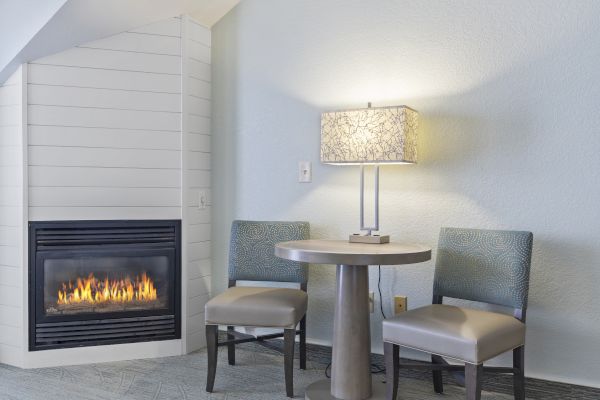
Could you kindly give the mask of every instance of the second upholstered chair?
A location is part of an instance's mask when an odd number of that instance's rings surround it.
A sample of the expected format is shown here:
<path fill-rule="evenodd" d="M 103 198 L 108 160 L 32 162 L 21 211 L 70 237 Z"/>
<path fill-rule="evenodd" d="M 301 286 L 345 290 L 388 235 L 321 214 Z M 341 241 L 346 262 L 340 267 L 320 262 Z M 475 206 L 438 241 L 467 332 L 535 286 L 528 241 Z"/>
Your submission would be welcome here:
<path fill-rule="evenodd" d="M 300 334 L 300 369 L 306 369 L 306 324 L 308 264 L 281 259 L 274 255 L 274 247 L 277 242 L 309 239 L 309 224 L 305 222 L 287 222 L 241 221 L 237 220 L 232 223 L 229 261 L 229 288 L 209 301 L 205 307 L 205 314 L 208 360 L 208 369 L 206 390 L 212 393 L 216 374 L 217 356 L 217 346 L 228 345 L 228 361 L 230 365 L 235 365 L 235 344 L 253 341 L 261 341 L 284 336 L 284 364 L 286 391 L 287 397 L 293 397 L 293 361 L 295 337 Z M 250 281 L 293 282 L 299 284 L 299 289 L 287 288 L 236 286 L 236 281 Z M 255 337 L 234 332 L 234 326 L 279 328 L 284 332 Z M 228 341 L 218 342 L 218 325 L 227 326 Z M 295 330 L 299 322 L 300 330 Z"/>
<path fill-rule="evenodd" d="M 515 400 L 525 400 L 524 379 L 525 313 L 527 304 L 533 235 L 529 232 L 515 231 L 499 231 L 451 228 L 442 228 L 439 241 L 433 289 L 433 305 L 412 310 L 383 322 L 383 336 L 387 375 L 387 400 L 396 400 L 400 367 L 423 367 L 423 365 L 399 365 L 399 347 L 403 346 L 431 353 L 434 389 L 438 394 L 443 392 L 442 369 L 454 371 L 461 370 L 460 366 L 446 363 L 443 356 L 465 363 L 464 374 L 458 377 L 464 379 L 468 400 L 479 400 L 481 395 L 481 380 L 484 362 L 507 351 L 513 351 L 513 368 L 494 367 L 489 371 L 514 374 Z M 455 298 L 509 307 L 513 310 L 513 315 L 442 304 L 444 297 Z"/>

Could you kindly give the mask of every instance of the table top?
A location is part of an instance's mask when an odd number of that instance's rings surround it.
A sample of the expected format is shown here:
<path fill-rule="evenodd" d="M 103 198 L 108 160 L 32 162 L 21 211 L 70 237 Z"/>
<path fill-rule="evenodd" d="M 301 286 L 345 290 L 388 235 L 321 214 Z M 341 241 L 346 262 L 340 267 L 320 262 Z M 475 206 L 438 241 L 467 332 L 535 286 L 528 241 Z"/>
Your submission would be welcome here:
<path fill-rule="evenodd" d="M 345 240 L 297 240 L 295 241 L 282 242 L 275 245 L 275 255 L 281 258 L 303 262 L 322 264 L 351 265 L 395 265 L 417 263 L 431 260 L 431 248 L 416 244 L 405 244 L 397 243 L 375 244 L 351 243 Z"/>

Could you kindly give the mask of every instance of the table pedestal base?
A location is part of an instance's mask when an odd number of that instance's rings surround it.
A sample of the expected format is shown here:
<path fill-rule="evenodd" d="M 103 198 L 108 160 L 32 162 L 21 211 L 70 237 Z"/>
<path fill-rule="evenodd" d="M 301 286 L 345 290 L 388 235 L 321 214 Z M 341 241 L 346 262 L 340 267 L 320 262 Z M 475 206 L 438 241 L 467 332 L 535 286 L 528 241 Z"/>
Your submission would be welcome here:
<path fill-rule="evenodd" d="M 331 383 L 329 379 L 323 379 L 312 384 L 307 387 L 305 393 L 305 400 L 342 400 L 331 395 Z M 375 378 L 372 383 L 372 396 L 367 399 L 372 400 L 385 400 L 386 396 L 386 384 Z"/>

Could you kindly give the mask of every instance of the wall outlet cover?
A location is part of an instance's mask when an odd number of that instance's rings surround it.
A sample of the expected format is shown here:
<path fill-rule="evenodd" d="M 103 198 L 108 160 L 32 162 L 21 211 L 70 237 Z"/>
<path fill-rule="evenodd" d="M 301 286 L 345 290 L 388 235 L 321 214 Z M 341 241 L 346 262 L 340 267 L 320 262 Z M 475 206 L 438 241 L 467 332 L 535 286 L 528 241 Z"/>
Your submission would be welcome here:
<path fill-rule="evenodd" d="M 394 296 L 394 315 L 400 314 L 401 313 L 407 311 L 407 297 L 405 296 L 398 295 Z"/>

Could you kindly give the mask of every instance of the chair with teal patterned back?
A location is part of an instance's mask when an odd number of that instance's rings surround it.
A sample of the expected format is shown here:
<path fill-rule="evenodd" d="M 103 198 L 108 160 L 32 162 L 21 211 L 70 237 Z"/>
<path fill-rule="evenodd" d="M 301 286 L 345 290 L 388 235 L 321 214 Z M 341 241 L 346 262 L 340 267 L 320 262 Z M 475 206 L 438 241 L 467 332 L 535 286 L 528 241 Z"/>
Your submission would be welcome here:
<path fill-rule="evenodd" d="M 230 365 L 235 365 L 235 344 L 253 341 L 264 344 L 264 340 L 284 336 L 284 366 L 287 397 L 293 397 L 293 360 L 295 336 L 299 333 L 300 339 L 299 353 L 301 369 L 306 369 L 306 324 L 308 264 L 282 259 L 275 256 L 274 247 L 276 243 L 293 240 L 309 239 L 309 224 L 305 222 L 265 221 L 245 221 L 237 220 L 232 223 L 229 260 L 229 288 L 209 301 L 205 307 L 205 317 L 208 353 L 208 369 L 206 390 L 212 393 L 216 374 L 217 348 L 224 345 L 228 346 L 228 360 Z M 283 329 L 283 333 L 268 334 L 256 337 L 239 333 L 234 330 L 234 326 Z M 236 286 L 237 281 L 284 282 L 297 284 L 298 288 L 243 286 Z M 227 342 L 218 342 L 218 325 L 227 326 Z M 300 323 L 300 330 L 295 329 Z"/>
<path fill-rule="evenodd" d="M 399 350 L 401 346 L 432 353 L 432 363 L 434 390 L 438 393 L 443 393 L 442 370 L 446 369 L 456 372 L 460 367 L 446 363 L 444 357 L 464 362 L 464 372 L 455 373 L 460 381 L 464 380 L 468 400 L 479 400 L 481 395 L 481 380 L 484 362 L 507 351 L 513 351 L 513 367 L 493 367 L 489 371 L 513 374 L 515 400 L 525 400 L 524 375 L 525 315 L 527 306 L 533 237 L 532 232 L 450 228 L 441 228 L 434 278 L 433 305 L 414 309 L 384 321 L 383 326 L 384 349 L 387 373 L 387 400 L 395 400 L 397 396 L 399 369 L 417 366 L 399 363 Z M 507 307 L 513 311 L 513 315 L 493 311 L 443 304 L 443 297 L 473 301 Z"/>

